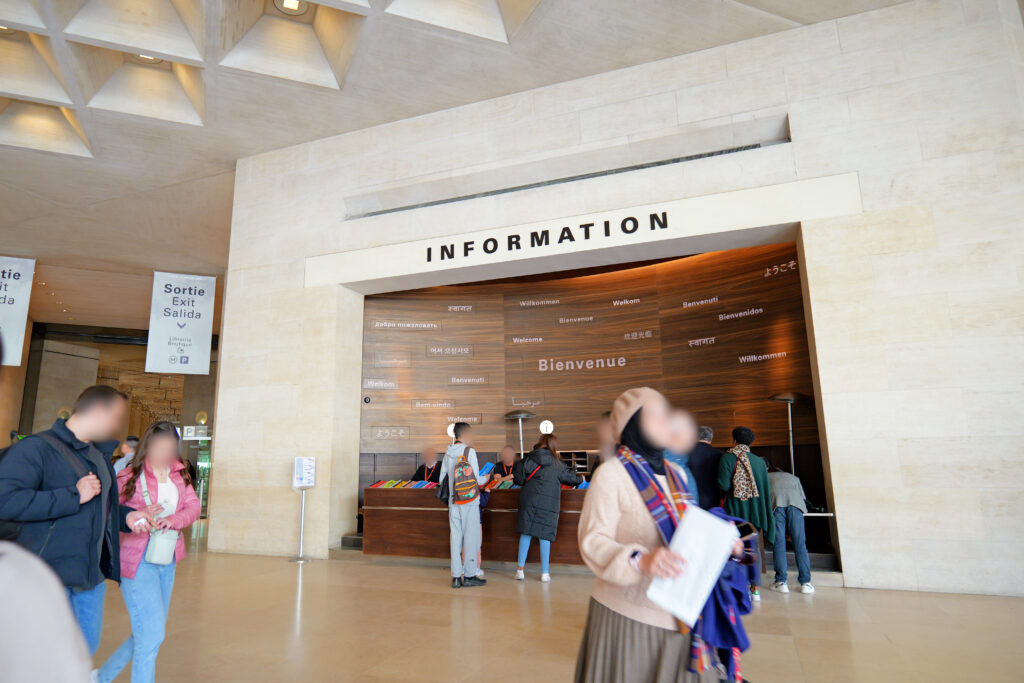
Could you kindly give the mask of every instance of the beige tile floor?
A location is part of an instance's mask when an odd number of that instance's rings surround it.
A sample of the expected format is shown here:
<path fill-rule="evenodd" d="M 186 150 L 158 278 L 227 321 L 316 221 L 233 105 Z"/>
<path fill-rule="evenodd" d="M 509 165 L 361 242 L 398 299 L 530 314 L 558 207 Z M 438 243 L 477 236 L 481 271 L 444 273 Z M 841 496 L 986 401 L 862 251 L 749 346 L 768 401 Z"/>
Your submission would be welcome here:
<path fill-rule="evenodd" d="M 261 681 L 481 681 L 571 681 L 591 580 L 587 575 L 555 573 L 551 585 L 540 584 L 535 570 L 524 583 L 514 581 L 508 569 L 491 569 L 486 587 L 452 591 L 446 567 L 408 562 L 380 562 L 351 550 L 332 560 L 297 565 L 280 558 L 193 553 L 178 568 L 166 640 L 159 656 L 157 681 Z M 1024 677 L 1024 599 L 846 589 L 821 587 L 814 596 L 768 594 L 746 622 L 753 644 L 744 659 L 744 674 L 755 683 L 867 681 L 1021 681 Z M 106 627 L 97 660 L 101 662 L 130 630 L 119 591 L 108 590 Z M 129 681 L 127 670 L 118 681 Z"/>

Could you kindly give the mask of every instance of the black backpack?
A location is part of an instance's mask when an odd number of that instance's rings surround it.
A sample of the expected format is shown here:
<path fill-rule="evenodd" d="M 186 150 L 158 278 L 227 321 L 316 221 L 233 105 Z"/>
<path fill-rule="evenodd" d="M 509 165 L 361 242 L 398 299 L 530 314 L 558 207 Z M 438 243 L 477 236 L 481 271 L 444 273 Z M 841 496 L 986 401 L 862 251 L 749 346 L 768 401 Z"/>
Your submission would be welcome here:
<path fill-rule="evenodd" d="M 35 435 L 60 453 L 75 472 L 79 480 L 91 473 L 82 461 L 71 449 L 67 444 L 48 433 L 41 432 Z M 19 536 L 22 528 L 23 522 L 15 520 L 8 520 L 0 519 L 0 540 L 15 541 Z M 0 462 L 5 457 L 13 445 L 0 449 Z"/>

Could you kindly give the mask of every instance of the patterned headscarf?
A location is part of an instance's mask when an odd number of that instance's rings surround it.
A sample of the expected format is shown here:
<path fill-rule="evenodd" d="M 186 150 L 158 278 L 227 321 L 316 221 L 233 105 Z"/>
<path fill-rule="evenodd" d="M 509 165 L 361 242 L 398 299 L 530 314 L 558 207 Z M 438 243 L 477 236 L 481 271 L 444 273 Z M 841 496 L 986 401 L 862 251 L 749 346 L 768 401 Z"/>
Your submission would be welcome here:
<path fill-rule="evenodd" d="M 743 444 L 737 444 L 727 451 L 736 455 L 736 465 L 732 476 L 733 496 L 738 500 L 747 500 L 760 497 L 749 458 L 750 448 Z"/>

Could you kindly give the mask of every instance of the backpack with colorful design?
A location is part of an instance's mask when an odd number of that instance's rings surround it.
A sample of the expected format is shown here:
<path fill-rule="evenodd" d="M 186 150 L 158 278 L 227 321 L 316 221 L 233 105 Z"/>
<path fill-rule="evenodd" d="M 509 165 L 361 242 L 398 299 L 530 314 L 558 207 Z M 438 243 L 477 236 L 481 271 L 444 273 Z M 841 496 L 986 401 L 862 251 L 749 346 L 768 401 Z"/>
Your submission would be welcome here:
<path fill-rule="evenodd" d="M 465 446 L 455 464 L 453 474 L 453 489 L 451 497 L 452 502 L 459 505 L 470 503 L 478 499 L 480 492 L 479 485 L 472 466 L 468 460 L 467 453 L 470 446 Z"/>

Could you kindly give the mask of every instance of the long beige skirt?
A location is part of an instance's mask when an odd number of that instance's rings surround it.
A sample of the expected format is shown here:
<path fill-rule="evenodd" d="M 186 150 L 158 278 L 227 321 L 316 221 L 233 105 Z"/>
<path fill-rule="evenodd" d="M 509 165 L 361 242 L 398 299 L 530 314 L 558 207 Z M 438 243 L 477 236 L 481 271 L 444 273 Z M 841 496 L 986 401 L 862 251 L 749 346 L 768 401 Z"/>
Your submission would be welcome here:
<path fill-rule="evenodd" d="M 690 659 L 691 635 L 645 624 L 628 618 L 591 599 L 584 633 L 578 657 L 575 679 L 576 683 L 707 683 L 718 681 L 718 676 L 712 669 L 700 675 L 687 671 Z"/>

